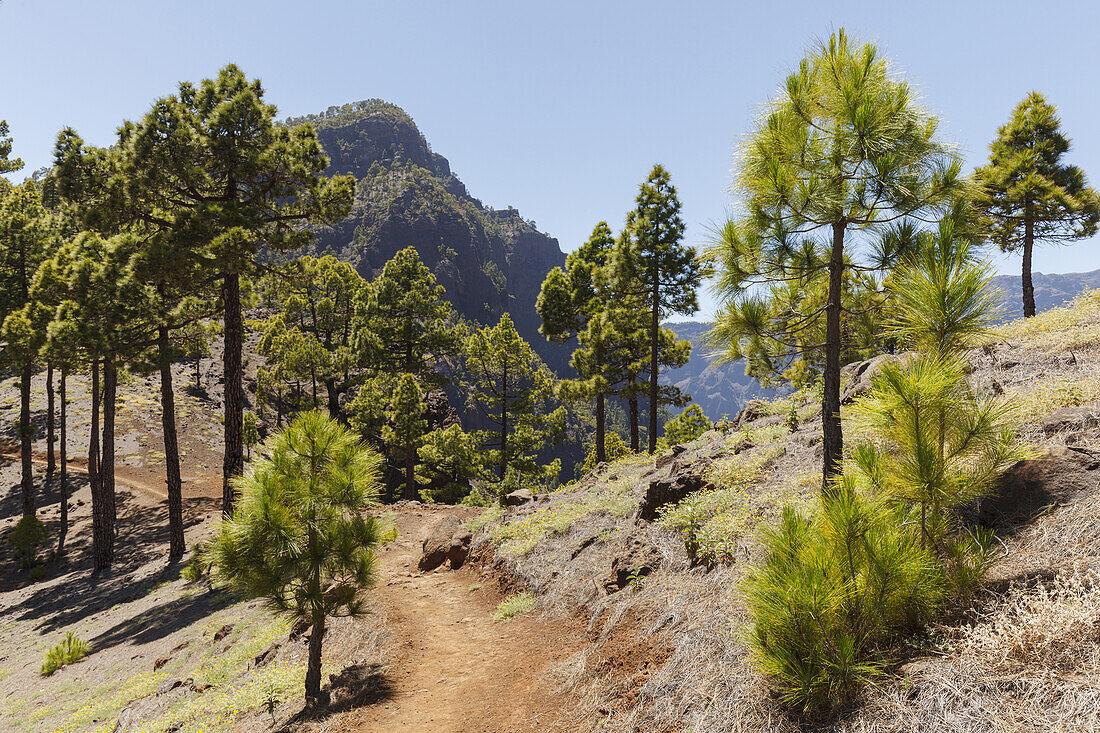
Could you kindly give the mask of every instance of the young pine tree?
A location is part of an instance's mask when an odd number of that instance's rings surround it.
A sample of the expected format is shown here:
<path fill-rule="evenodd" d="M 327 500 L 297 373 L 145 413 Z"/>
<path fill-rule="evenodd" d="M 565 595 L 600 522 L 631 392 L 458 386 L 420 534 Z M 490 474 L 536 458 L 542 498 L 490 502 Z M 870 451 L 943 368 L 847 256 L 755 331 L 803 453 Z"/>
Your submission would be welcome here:
<path fill-rule="evenodd" d="M 364 514 L 378 503 L 380 458 L 346 429 L 317 410 L 298 415 L 285 431 L 271 438 L 259 459 L 233 484 L 239 498 L 234 514 L 221 522 L 206 552 L 216 578 L 229 582 L 251 595 L 262 598 L 275 610 L 312 624 L 304 692 L 309 703 L 321 701 L 321 656 L 326 620 L 332 616 L 364 614 L 362 591 L 375 584 L 378 548 L 390 535 L 375 518 Z"/>
<path fill-rule="evenodd" d="M 977 202 L 984 215 L 990 238 L 1005 252 L 1022 251 L 1022 281 L 1023 315 L 1030 318 L 1036 311 L 1032 273 L 1032 254 L 1035 243 L 1068 242 L 1088 237 L 1095 233 L 1100 219 L 1100 195 L 1086 184 L 1085 176 L 1080 168 L 1061 161 L 1070 148 L 1070 141 L 1061 131 L 1056 109 L 1039 92 L 1032 92 L 1014 110 L 1010 121 L 998 129 L 997 137 L 992 144 L 989 164 L 974 172 L 979 187 Z"/>

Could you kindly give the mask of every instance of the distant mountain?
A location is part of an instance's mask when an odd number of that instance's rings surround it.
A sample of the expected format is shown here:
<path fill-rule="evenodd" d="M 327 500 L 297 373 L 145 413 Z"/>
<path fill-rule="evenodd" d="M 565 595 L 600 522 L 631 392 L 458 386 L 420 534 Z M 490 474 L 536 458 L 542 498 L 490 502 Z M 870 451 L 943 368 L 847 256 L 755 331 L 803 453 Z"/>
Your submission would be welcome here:
<path fill-rule="evenodd" d="M 689 394 L 711 419 L 719 419 L 724 413 L 733 416 L 750 399 L 758 397 L 767 399 L 775 395 L 776 391 L 765 388 L 753 379 L 745 375 L 743 362 L 721 365 L 709 357 L 702 339 L 710 324 L 699 322 L 666 323 L 679 337 L 689 340 L 693 344 L 690 362 L 682 368 L 668 371 L 663 378 L 664 382 L 675 385 Z M 1042 311 L 1061 306 L 1086 290 L 1100 287 L 1100 270 L 1083 273 L 1049 274 L 1033 273 L 1037 311 Z M 993 277 L 992 286 L 999 290 L 1004 322 L 1022 317 L 1021 276 L 1003 275 Z"/>
<path fill-rule="evenodd" d="M 1100 288 L 1100 269 L 1089 272 L 1056 274 L 1033 273 L 1033 280 L 1036 309 L 1039 312 L 1063 305 L 1085 290 Z M 1003 320 L 1007 321 L 1022 317 L 1022 279 L 1020 275 L 1002 275 L 993 278 L 992 285 L 1002 291 Z"/>
<path fill-rule="evenodd" d="M 692 342 L 691 360 L 683 367 L 665 372 L 661 379 L 666 383 L 673 384 L 690 395 L 710 419 L 717 420 L 724 415 L 735 416 L 745 403 L 754 398 L 768 399 L 776 395 L 776 390 L 764 388 L 753 378 L 746 376 L 743 362 L 720 364 L 707 354 L 708 350 L 703 341 L 705 333 L 710 327 L 709 323 L 696 322 L 664 323 L 679 337 Z"/>
<path fill-rule="evenodd" d="M 546 340 L 538 331 L 540 320 L 534 305 L 546 272 L 566 261 L 556 239 L 540 232 L 515 209 L 493 210 L 471 195 L 443 156 L 434 152 L 410 116 L 398 106 L 379 100 L 369 100 L 332 108 L 321 114 L 289 119 L 286 124 L 312 123 L 330 160 L 329 174 L 352 174 L 358 179 L 352 214 L 333 227 L 319 229 L 309 253 L 332 254 L 354 265 L 362 276 L 371 280 L 397 251 L 412 245 L 436 276 L 456 310 L 471 321 L 492 324 L 507 310 L 519 332 L 551 367 L 560 374 L 567 369 L 571 349 Z"/>

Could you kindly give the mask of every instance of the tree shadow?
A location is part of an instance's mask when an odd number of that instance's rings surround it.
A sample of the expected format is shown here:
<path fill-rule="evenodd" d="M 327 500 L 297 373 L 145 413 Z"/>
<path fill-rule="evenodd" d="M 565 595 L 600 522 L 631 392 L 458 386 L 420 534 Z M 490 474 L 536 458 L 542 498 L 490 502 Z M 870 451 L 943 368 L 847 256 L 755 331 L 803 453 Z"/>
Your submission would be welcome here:
<path fill-rule="evenodd" d="M 330 683 L 322 688 L 322 696 L 330 701 L 319 705 L 307 706 L 285 723 L 279 730 L 283 733 L 292 733 L 302 724 L 320 722 L 332 716 L 358 708 L 375 704 L 391 699 L 395 693 L 395 688 L 383 672 L 383 665 L 376 663 L 364 663 L 347 666 L 337 675 L 330 676 Z"/>

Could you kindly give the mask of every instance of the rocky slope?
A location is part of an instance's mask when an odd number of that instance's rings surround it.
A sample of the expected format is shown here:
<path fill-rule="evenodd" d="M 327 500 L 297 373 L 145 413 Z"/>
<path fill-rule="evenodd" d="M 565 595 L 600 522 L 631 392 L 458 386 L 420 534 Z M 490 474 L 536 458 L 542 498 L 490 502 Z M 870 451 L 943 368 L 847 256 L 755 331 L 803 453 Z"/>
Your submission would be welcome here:
<path fill-rule="evenodd" d="M 316 254 L 333 254 L 350 263 L 367 279 L 372 278 L 397 251 L 412 245 L 443 286 L 458 312 L 474 322 L 494 323 L 504 311 L 509 312 L 520 333 L 555 371 L 567 370 L 570 349 L 548 342 L 538 333 L 539 319 L 534 305 L 546 272 L 565 261 L 557 240 L 537 230 L 514 209 L 494 210 L 472 196 L 442 155 L 434 152 L 410 116 L 397 106 L 376 99 L 331 108 L 322 114 L 287 120 L 288 125 L 311 121 L 331 162 L 328 174 L 353 174 L 358 182 L 352 213 L 336 226 L 319 230 L 310 251 Z"/>
<path fill-rule="evenodd" d="M 1034 448 L 1036 458 L 1019 462 L 966 518 L 995 531 L 1003 550 L 991 569 L 986 586 L 955 615 L 902 645 L 900 659 L 856 703 L 832 717 L 806 718 L 780 704 L 754 668 L 743 635 L 749 620 L 739 588 L 748 564 L 761 556 L 756 531 L 788 505 L 807 505 L 820 489 L 821 431 L 816 405 L 795 394 L 747 412 L 724 432 L 714 430 L 656 457 L 633 456 L 599 468 L 565 489 L 478 519 L 473 546 L 474 561 L 499 572 L 514 588 L 537 595 L 535 609 L 548 617 L 573 619 L 587 634 L 588 644 L 558 670 L 574 702 L 556 721 L 565 730 L 823 731 L 852 732 L 1048 730 L 1092 732 L 1100 727 L 1100 544 L 1100 292 L 1031 318 L 1005 324 L 969 354 L 974 388 L 1015 399 L 1020 437 Z M 854 393 L 873 367 L 846 369 Z M 694 537 L 702 564 L 690 562 L 687 537 Z M 784 417 L 793 406 L 801 418 L 792 432 Z"/>

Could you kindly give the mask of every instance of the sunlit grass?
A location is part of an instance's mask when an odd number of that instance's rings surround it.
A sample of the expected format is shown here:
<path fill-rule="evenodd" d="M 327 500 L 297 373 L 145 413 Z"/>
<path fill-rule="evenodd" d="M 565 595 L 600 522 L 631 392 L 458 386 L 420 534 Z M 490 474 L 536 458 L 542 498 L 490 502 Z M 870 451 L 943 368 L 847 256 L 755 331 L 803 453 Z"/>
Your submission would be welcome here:
<path fill-rule="evenodd" d="M 1064 351 L 1100 344 L 1100 290 L 1090 290 L 1079 295 L 1064 306 L 1044 311 L 1031 318 L 1020 318 L 993 329 L 986 342 L 1008 341 L 1031 348 L 1049 351 Z"/>
<path fill-rule="evenodd" d="M 521 615 L 529 612 L 533 609 L 535 602 L 535 598 L 532 594 L 524 592 L 510 596 L 503 600 L 492 614 L 493 620 L 498 622 L 507 621 L 518 615 Z"/>

